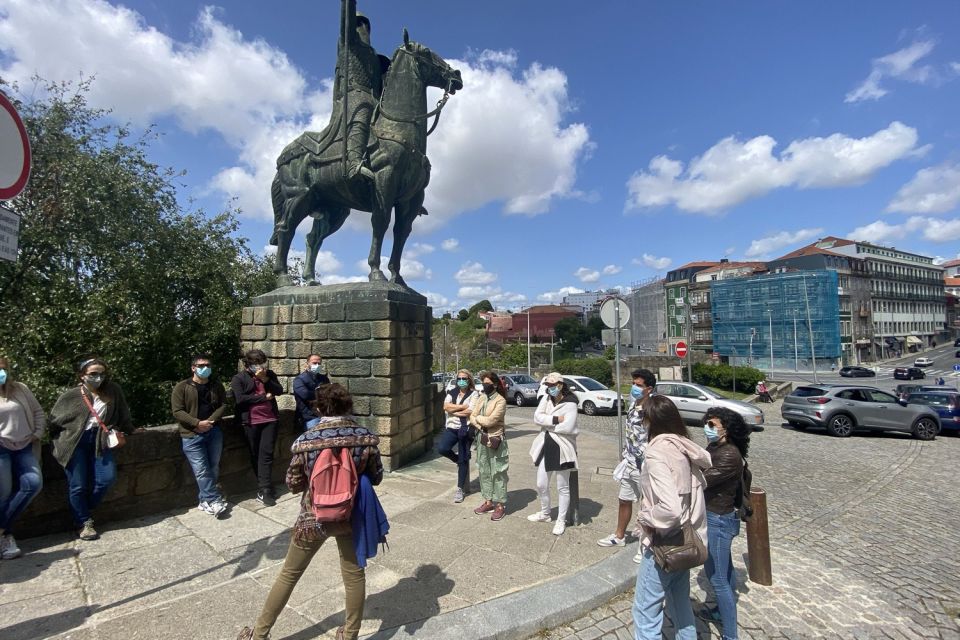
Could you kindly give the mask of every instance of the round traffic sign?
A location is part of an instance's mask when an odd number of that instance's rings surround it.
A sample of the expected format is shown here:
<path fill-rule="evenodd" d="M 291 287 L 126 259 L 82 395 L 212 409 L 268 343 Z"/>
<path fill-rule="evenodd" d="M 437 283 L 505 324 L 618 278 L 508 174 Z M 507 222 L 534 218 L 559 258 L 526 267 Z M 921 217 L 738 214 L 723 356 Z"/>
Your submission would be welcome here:
<path fill-rule="evenodd" d="M 953 364 L 953 369 L 958 372 L 960 372 L 960 364 L 955 364 L 954 366 Z"/>
<path fill-rule="evenodd" d="M 675 346 L 675 352 L 678 357 L 683 358 L 687 355 L 687 351 L 688 351 L 686 343 L 680 340 Z"/>
<path fill-rule="evenodd" d="M 9 200 L 15 198 L 26 186 L 30 171 L 31 157 L 29 141 L 25 128 L 14 106 L 4 95 L 0 92 L 0 200 Z"/>
<path fill-rule="evenodd" d="M 600 317 L 606 326 L 612 329 L 625 327 L 629 321 L 630 317 L 630 310 L 625 301 L 617 297 L 610 297 L 601 304 L 600 311 Z M 619 326 L 616 322 L 619 321 Z"/>

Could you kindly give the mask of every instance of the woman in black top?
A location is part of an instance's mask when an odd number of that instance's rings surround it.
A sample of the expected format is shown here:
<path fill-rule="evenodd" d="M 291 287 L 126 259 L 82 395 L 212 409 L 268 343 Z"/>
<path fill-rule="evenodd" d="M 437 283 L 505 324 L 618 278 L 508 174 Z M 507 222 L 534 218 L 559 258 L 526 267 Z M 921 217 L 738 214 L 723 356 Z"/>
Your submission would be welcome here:
<path fill-rule="evenodd" d="M 273 488 L 272 477 L 273 454 L 276 441 L 279 416 L 276 396 L 285 392 L 275 373 L 267 367 L 267 356 L 262 350 L 253 349 L 246 352 L 243 359 L 244 370 L 232 377 L 231 386 L 236 405 L 236 414 L 239 418 L 248 444 L 252 468 L 258 479 L 258 488 L 257 499 L 266 506 L 276 505 L 276 495 Z"/>
<path fill-rule="evenodd" d="M 703 471 L 707 486 L 704 493 L 706 503 L 708 531 L 708 558 L 704 568 L 714 590 L 718 608 L 710 613 L 722 623 L 722 639 L 737 640 L 736 578 L 731 555 L 732 540 L 739 534 L 740 522 L 736 503 L 749 446 L 750 428 L 739 414 L 727 408 L 714 407 L 707 410 L 704 419 L 704 432 L 708 442 L 707 451 L 711 454 L 712 468 Z"/>

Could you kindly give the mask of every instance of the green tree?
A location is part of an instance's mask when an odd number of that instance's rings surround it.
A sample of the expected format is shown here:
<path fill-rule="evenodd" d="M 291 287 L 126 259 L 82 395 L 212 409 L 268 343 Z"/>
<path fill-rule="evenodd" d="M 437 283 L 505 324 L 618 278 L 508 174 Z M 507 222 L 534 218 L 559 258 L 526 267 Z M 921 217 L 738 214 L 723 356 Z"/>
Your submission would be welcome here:
<path fill-rule="evenodd" d="M 470 315 L 467 309 L 461 309 L 458 313 L 458 320 L 462 321 L 466 321 L 469 317 Z"/>
<path fill-rule="evenodd" d="M 184 212 L 178 202 L 175 182 L 180 174 L 150 162 L 147 155 L 153 131 L 135 139 L 126 128 L 105 123 L 106 112 L 89 108 L 84 97 L 90 85 L 56 84 L 35 92 L 46 97 L 17 104 L 32 142 L 33 166 L 28 188 L 8 206 L 21 216 L 19 261 L 0 264 L 0 299 L 7 322 L 0 323 L 0 349 L 18 364 L 18 377 L 30 385 L 48 409 L 64 386 L 75 384 L 74 367 L 88 353 L 103 357 L 128 396 L 135 423 L 143 425 L 169 422 L 169 393 L 174 382 L 188 375 L 189 356 L 199 351 L 210 351 L 218 373 L 227 378 L 235 370 L 238 357 L 240 310 L 254 296 L 273 287 L 269 262 L 252 254 L 245 241 L 236 237 L 237 222 L 233 211 L 207 217 L 201 211 Z M 16 86 L 5 93 L 16 95 Z"/>
<path fill-rule="evenodd" d="M 493 306 L 489 300 L 484 299 L 473 305 L 469 308 L 468 313 L 471 315 L 476 315 L 482 312 L 489 312 L 494 310 Z"/>
<path fill-rule="evenodd" d="M 525 343 L 511 343 L 504 345 L 500 355 L 499 363 L 499 367 L 504 370 L 513 369 L 520 367 L 525 367 L 527 363 L 527 347 Z"/>
<path fill-rule="evenodd" d="M 575 348 L 580 346 L 587 341 L 587 333 L 586 329 L 578 319 L 574 317 L 567 317 L 560 320 L 555 324 L 554 328 L 555 336 L 565 344 L 571 348 Z"/>
<path fill-rule="evenodd" d="M 594 316 L 589 319 L 586 329 L 587 335 L 587 340 L 594 340 L 592 341 L 600 340 L 602 335 L 602 330 L 607 328 L 599 316 Z"/>

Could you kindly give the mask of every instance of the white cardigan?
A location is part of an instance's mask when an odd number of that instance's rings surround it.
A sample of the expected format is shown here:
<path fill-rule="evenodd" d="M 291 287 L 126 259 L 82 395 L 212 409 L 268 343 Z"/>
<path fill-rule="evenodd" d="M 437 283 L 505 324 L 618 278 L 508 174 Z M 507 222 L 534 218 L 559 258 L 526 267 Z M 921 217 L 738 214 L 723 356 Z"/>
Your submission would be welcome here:
<path fill-rule="evenodd" d="M 548 394 L 544 394 L 534 414 L 534 421 L 542 429 L 533 442 L 530 449 L 530 456 L 535 463 L 540 456 L 544 445 L 545 437 L 544 433 L 549 431 L 560 450 L 560 460 L 561 464 L 573 463 L 574 468 L 578 468 L 578 461 L 576 447 L 578 405 L 576 401 L 561 402 L 555 405 Z M 563 421 L 558 424 L 554 425 L 553 418 L 563 416 Z"/>

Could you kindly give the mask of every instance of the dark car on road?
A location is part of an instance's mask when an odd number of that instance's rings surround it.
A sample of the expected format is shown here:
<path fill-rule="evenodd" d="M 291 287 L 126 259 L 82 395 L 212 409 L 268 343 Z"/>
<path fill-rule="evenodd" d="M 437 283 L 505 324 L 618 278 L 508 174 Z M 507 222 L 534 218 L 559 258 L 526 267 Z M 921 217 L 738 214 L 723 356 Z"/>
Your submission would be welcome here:
<path fill-rule="evenodd" d="M 849 385 L 803 385 L 784 398 L 781 410 L 782 418 L 797 429 L 804 429 L 811 426 L 825 428 L 829 434 L 839 437 L 848 437 L 856 430 L 904 431 L 921 440 L 933 440 L 940 431 L 940 417 L 932 408 L 921 405 L 905 403 L 892 394 L 873 387 Z"/>
<path fill-rule="evenodd" d="M 897 367 L 894 371 L 894 378 L 899 379 L 906 380 L 921 379 L 925 378 L 925 373 L 922 369 L 915 367 Z"/>
<path fill-rule="evenodd" d="M 907 397 L 907 403 L 924 405 L 934 410 L 939 414 L 941 429 L 951 431 L 955 433 L 960 432 L 960 392 L 941 390 L 933 391 L 925 390 L 912 393 Z"/>
<path fill-rule="evenodd" d="M 960 347 L 960 338 L 957 338 L 954 343 L 954 347 Z"/>
<path fill-rule="evenodd" d="M 845 366 L 839 370 L 839 375 L 842 377 L 876 377 L 876 372 L 868 368 L 860 366 Z"/>

